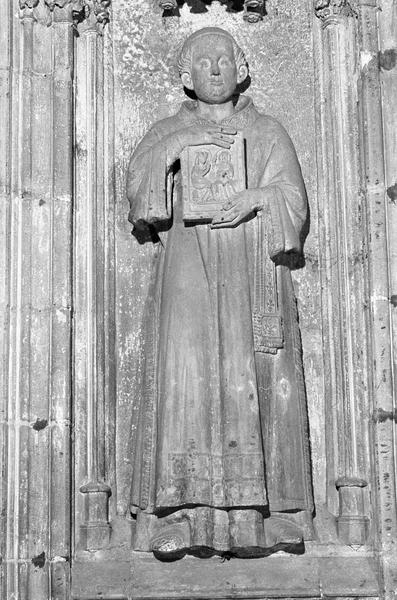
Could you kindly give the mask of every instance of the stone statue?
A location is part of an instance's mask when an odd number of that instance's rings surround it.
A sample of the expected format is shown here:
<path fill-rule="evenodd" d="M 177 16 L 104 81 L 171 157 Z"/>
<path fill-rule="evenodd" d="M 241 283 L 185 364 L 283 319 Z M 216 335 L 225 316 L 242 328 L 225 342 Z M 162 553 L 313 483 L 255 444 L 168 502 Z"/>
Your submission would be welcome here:
<path fill-rule="evenodd" d="M 188 552 L 202 556 L 219 554 L 243 557 L 263 556 L 280 549 L 302 552 L 304 540 L 310 537 L 313 506 L 306 403 L 301 357 L 300 336 L 288 257 L 301 251 L 301 232 L 306 219 L 307 200 L 299 164 L 290 137 L 276 120 L 257 111 L 250 98 L 239 93 L 248 76 L 247 60 L 231 35 L 220 28 L 199 29 L 186 40 L 178 60 L 182 83 L 197 99 L 184 102 L 176 114 L 154 124 L 133 152 L 128 171 L 127 192 L 131 208 L 129 215 L 136 236 L 157 246 L 144 321 L 145 341 L 138 426 L 134 446 L 131 512 L 136 523 L 133 546 L 137 551 L 150 551 L 163 560 L 177 559 Z M 181 162 L 187 149 L 197 149 L 190 176 L 209 203 L 211 189 L 222 190 L 223 203 L 210 220 L 184 221 L 185 186 L 182 181 Z M 237 179 L 229 153 L 240 135 L 245 145 L 245 189 L 234 192 Z M 209 148 L 226 150 L 210 161 Z M 210 168 L 216 169 L 212 183 L 204 183 Z"/>

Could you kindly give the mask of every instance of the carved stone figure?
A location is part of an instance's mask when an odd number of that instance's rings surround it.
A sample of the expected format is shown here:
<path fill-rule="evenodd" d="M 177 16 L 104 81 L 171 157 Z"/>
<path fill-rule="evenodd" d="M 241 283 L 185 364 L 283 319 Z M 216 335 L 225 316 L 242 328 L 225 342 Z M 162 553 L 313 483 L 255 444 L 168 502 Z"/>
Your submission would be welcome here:
<path fill-rule="evenodd" d="M 154 124 L 133 152 L 128 171 L 127 192 L 131 207 L 129 217 L 137 237 L 157 246 L 145 316 L 145 363 L 142 372 L 139 418 L 134 447 L 131 511 L 136 523 L 133 547 L 137 550 L 154 552 L 160 559 L 174 559 L 189 552 L 204 556 L 214 553 L 241 556 L 263 556 L 280 549 L 302 552 L 304 539 L 310 537 L 313 507 L 306 404 L 297 313 L 290 271 L 290 255 L 301 253 L 301 232 L 306 219 L 307 200 L 300 168 L 290 137 L 276 120 L 257 111 L 250 98 L 239 93 L 249 74 L 244 54 L 230 34 L 219 28 L 205 28 L 189 36 L 182 49 L 179 64 L 182 83 L 197 99 L 184 102 L 175 115 Z M 185 149 L 202 146 L 230 150 L 236 137 L 244 136 L 247 189 L 234 193 L 229 181 L 237 176 L 227 151 L 214 161 L 214 178 L 218 169 L 228 187 L 227 199 L 212 220 L 183 221 L 186 188 L 182 184 L 181 163 Z M 190 173 L 196 182 L 203 181 L 209 168 L 209 154 L 200 148 Z"/>

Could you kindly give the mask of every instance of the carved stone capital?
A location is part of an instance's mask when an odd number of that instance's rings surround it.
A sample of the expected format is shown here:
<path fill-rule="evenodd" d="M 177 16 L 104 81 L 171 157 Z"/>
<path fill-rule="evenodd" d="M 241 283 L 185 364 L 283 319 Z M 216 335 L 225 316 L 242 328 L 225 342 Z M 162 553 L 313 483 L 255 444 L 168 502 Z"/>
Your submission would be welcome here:
<path fill-rule="evenodd" d="M 22 19 L 31 18 L 35 18 L 34 11 L 37 7 L 39 3 L 39 0 L 19 0 L 19 6 L 21 13 L 21 17 Z"/>
<path fill-rule="evenodd" d="M 83 32 L 84 31 L 90 30 L 101 31 L 110 20 L 110 13 L 109 8 L 112 0 L 75 0 L 73 12 L 75 20 Z"/>
<path fill-rule="evenodd" d="M 50 13 L 53 13 L 55 21 L 64 21 L 71 22 L 75 21 L 74 16 L 74 11 L 78 0 L 44 0 L 44 3 Z"/>
<path fill-rule="evenodd" d="M 57 7 L 62 9 L 67 7 L 68 6 L 72 6 L 75 2 L 75 0 L 44 0 L 45 5 L 49 8 L 50 11 L 52 11 Z"/>
<path fill-rule="evenodd" d="M 356 17 L 357 15 L 353 2 L 346 0 L 315 0 L 314 7 L 316 14 L 322 21 L 323 27 L 327 27 L 329 25 L 338 23 L 342 17 Z"/>
<path fill-rule="evenodd" d="M 90 29 L 102 30 L 105 25 L 109 22 L 109 7 L 112 0 L 19 0 L 19 4 L 22 19 L 30 18 L 41 21 L 47 25 L 51 24 L 51 13 L 56 21 L 73 21 L 77 25 L 82 25 L 83 30 Z"/>
<path fill-rule="evenodd" d="M 31 10 L 35 8 L 38 4 L 39 2 L 39 0 L 20 0 L 19 3 L 20 9 L 22 10 L 31 9 Z"/>

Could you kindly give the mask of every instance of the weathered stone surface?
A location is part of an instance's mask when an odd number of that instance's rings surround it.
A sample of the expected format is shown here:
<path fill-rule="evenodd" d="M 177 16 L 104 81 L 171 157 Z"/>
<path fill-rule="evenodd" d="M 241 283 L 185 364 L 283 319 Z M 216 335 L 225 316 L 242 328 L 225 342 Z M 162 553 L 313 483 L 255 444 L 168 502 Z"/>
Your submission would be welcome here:
<path fill-rule="evenodd" d="M 88 581 L 94 582 L 95 593 L 106 598 L 136 598 L 140 600 L 165 600 L 171 598 L 182 600 L 239 598 L 249 600 L 268 598 L 320 598 L 323 594 L 329 597 L 377 597 L 379 588 L 376 570 L 376 563 L 373 559 L 362 557 L 336 557 L 320 558 L 313 556 L 303 557 L 277 556 L 247 561 L 239 559 L 224 561 L 219 557 L 201 561 L 189 556 L 174 563 L 160 563 L 151 557 L 135 554 L 130 562 L 110 562 L 100 570 L 95 561 L 75 563 L 75 574 L 73 586 L 73 597 L 77 600 L 88 600 L 90 592 Z M 118 581 L 114 581 L 116 572 L 119 576 Z"/>
<path fill-rule="evenodd" d="M 71 2 L 5 1 L 0 24 L 0 323 L 1 597 L 33 600 L 101 597 L 152 599 L 151 585 L 161 598 L 175 596 L 175 578 L 178 573 L 181 597 L 192 597 L 187 585 L 205 585 L 207 574 L 217 573 L 216 562 L 187 558 L 179 564 L 140 563 L 134 556 L 122 562 L 129 552 L 130 525 L 124 518 L 128 503 L 130 474 L 130 418 L 136 404 L 135 381 L 140 368 L 142 307 L 147 290 L 147 252 L 132 239 L 126 218 L 125 171 L 131 150 L 151 122 L 168 115 L 181 99 L 173 57 L 177 47 L 192 29 L 215 24 L 230 30 L 246 49 L 254 76 L 250 90 L 258 107 L 284 122 L 297 148 L 309 194 L 312 217 L 304 270 L 294 272 L 298 297 L 310 417 L 314 490 L 317 510 L 316 554 L 293 558 L 277 556 L 253 564 L 243 563 L 247 577 L 234 560 L 223 564 L 236 586 L 239 579 L 261 599 L 276 586 L 287 597 L 297 596 L 289 581 L 303 581 L 300 593 L 314 597 L 384 597 L 392 600 L 397 586 L 395 448 L 390 324 L 396 332 L 396 207 L 395 46 L 396 6 L 393 0 L 325 1 L 317 9 L 333 8 L 333 23 L 317 20 L 312 1 L 268 0 L 265 21 L 253 27 L 216 5 L 208 13 L 192 14 L 186 6 L 178 18 L 161 19 L 161 9 L 151 3 L 113 0 L 111 25 L 88 57 L 82 35 L 73 42 Z M 81 140 L 82 125 L 72 102 L 72 73 L 80 86 L 103 68 L 104 87 L 95 88 L 106 109 L 98 118 L 100 165 L 104 165 L 104 195 L 99 194 L 98 243 L 98 281 L 104 299 L 98 299 L 97 325 L 100 343 L 97 357 L 103 397 L 99 394 L 97 444 L 86 444 L 86 351 L 94 341 L 85 333 L 86 295 L 87 206 L 72 215 L 71 200 L 74 186 L 80 196 L 75 206 L 84 205 L 87 173 L 72 180 L 72 124 L 76 129 L 76 141 Z M 335 519 L 338 514 L 337 465 L 346 464 L 343 436 L 352 434 L 352 417 L 368 431 L 355 446 L 362 458 L 361 445 L 367 446 L 367 459 L 356 462 L 369 482 L 363 494 L 364 512 L 371 517 L 368 548 L 355 552 L 338 542 Z M 85 482 L 88 450 L 98 452 L 99 475 L 111 485 L 110 512 L 113 527 L 109 550 L 74 555 L 76 590 L 69 591 L 71 511 L 78 534 L 82 511 L 81 484 Z M 340 316 L 348 305 L 354 309 L 357 350 L 350 354 L 358 370 L 351 380 L 352 365 L 343 373 L 339 390 L 346 390 L 361 377 L 364 401 L 345 423 L 341 408 L 349 406 L 346 393 L 333 396 L 330 363 L 347 356 L 337 338 L 328 335 L 347 325 Z M 326 231 L 339 227 L 345 208 L 348 219 L 344 235 L 352 231 L 356 246 L 342 263 L 335 242 L 325 251 Z M 77 400 L 73 410 L 76 501 L 70 511 L 71 438 L 70 405 L 72 376 Z M 345 189 L 349 168 L 360 181 L 359 200 L 349 192 L 345 203 L 335 204 L 335 191 Z M 328 298 L 335 302 L 342 282 L 350 279 L 350 304 L 324 310 Z M 347 150 L 357 132 L 358 162 L 348 152 L 335 170 L 339 148 Z M 99 37 L 103 29 L 93 17 L 80 30 Z M 87 145 L 76 143 L 74 155 L 77 168 L 86 157 Z M 208 586 L 222 597 L 227 580 L 208 580 Z M 357 336 L 362 296 L 372 301 L 363 305 L 367 317 Z M 278 561 L 293 561 L 294 569 L 278 571 Z M 369 246 L 357 252 L 358 230 Z M 73 369 L 71 357 L 72 328 L 76 340 Z M 230 586 L 229 598 L 246 591 Z M 346 276 L 338 280 L 338 268 L 344 264 Z M 363 264 L 364 295 L 361 281 L 355 286 Z M 72 256 L 81 276 L 71 270 Z M 114 345 L 114 320 L 117 324 L 116 352 Z M 384 572 L 379 586 L 374 574 Z M 112 247 L 115 235 L 117 264 Z M 367 368 L 362 353 L 368 352 Z"/>
<path fill-rule="evenodd" d="M 27 3 L 22 5 L 21 22 L 15 21 L 19 13 L 16 1 L 2 23 L 2 42 L 7 51 L 8 86 L 3 97 L 8 113 L 6 153 L 1 156 L 7 200 L 4 224 L 7 262 L 1 294 L 6 322 L 1 337 L 9 348 L 1 363 L 5 375 L 2 400 L 2 413 L 8 431 L 4 438 L 8 443 L 7 468 L 3 471 L 6 494 L 2 495 L 2 510 L 6 515 L 2 531 L 4 572 L 1 594 L 4 598 L 46 598 L 51 596 L 49 572 L 57 556 L 70 557 L 70 369 L 71 311 L 72 137 L 71 125 L 72 97 L 71 63 L 72 33 L 70 24 L 60 22 L 51 29 L 43 25 L 39 14 L 33 16 Z"/>
<path fill-rule="evenodd" d="M 305 511 L 308 523 L 313 509 L 305 391 L 295 301 L 290 272 L 287 252 L 300 256 L 302 231 L 307 219 L 306 191 L 293 145 L 278 122 L 259 112 L 246 93 L 233 102 L 236 86 L 244 86 L 249 70 L 242 50 L 227 30 L 210 27 L 193 32 L 185 41 L 178 60 L 182 84 L 197 95 L 197 103 L 184 103 L 171 118 L 154 123 L 134 152 L 128 168 L 127 195 L 130 203 L 129 220 L 135 225 L 138 242 L 150 223 L 161 239 L 143 324 L 145 343 L 145 368 L 139 385 L 141 400 L 131 486 L 131 512 L 137 516 L 135 549 L 157 553 L 214 551 L 241 556 L 260 556 L 287 545 L 291 552 L 304 541 L 303 531 L 292 515 L 277 515 L 284 511 Z M 208 199 L 192 221 L 190 183 L 211 197 L 215 205 L 210 214 Z M 204 175 L 209 171 L 219 183 L 209 184 Z M 197 153 L 192 166 L 188 167 L 188 152 Z M 171 160 L 176 170 L 163 177 Z M 173 514 L 156 516 L 161 509 Z M 179 173 L 177 158 L 183 166 Z"/>

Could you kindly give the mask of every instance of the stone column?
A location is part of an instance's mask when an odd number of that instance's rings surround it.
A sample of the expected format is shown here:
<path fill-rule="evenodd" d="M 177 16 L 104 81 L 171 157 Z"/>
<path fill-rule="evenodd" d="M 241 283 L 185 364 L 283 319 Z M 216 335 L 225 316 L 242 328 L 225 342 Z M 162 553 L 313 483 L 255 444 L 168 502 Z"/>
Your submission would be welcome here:
<path fill-rule="evenodd" d="M 52 30 L 53 62 L 52 111 L 52 192 L 55 204 L 52 218 L 53 234 L 52 248 L 53 262 L 52 272 L 53 288 L 52 305 L 57 317 L 52 324 L 52 340 L 53 348 L 51 369 L 52 385 L 51 392 L 52 402 L 50 418 L 59 424 L 52 430 L 50 472 L 51 483 L 50 490 L 50 551 L 53 561 L 50 577 L 53 598 L 67 598 L 69 591 L 69 574 L 71 550 L 71 530 L 70 513 L 71 491 L 70 479 L 72 471 L 71 434 L 71 363 L 72 297 L 73 169 L 73 87 L 74 31 L 72 2 L 63 0 L 48 0 L 53 15 Z"/>
<path fill-rule="evenodd" d="M 394 598 L 397 585 L 397 548 L 396 457 L 395 434 L 396 412 L 396 389 L 393 385 L 392 328 L 391 311 L 395 320 L 396 250 L 396 213 L 393 200 L 393 183 L 396 177 L 396 130 L 392 128 L 396 124 L 395 101 L 396 79 L 395 73 L 387 74 L 387 70 L 392 71 L 390 58 L 396 62 L 396 51 L 391 48 L 388 54 L 380 52 L 379 33 L 383 42 L 386 31 L 396 30 L 396 7 L 392 8 L 392 3 L 379 3 L 375 0 L 360 0 L 360 33 L 361 67 L 359 93 L 359 102 L 361 106 L 361 142 L 363 151 L 364 185 L 367 204 L 367 224 L 370 241 L 368 258 L 369 278 L 371 347 L 370 352 L 370 392 L 373 399 L 373 412 L 375 452 L 375 469 L 377 488 L 374 498 L 374 511 L 377 517 L 377 543 L 379 550 L 386 598 Z M 380 14 L 379 8 L 386 8 L 387 14 Z M 383 103 L 382 101 L 381 82 L 383 86 Z"/>
<path fill-rule="evenodd" d="M 76 138 L 75 174 L 76 180 L 74 302 L 75 309 L 74 366 L 75 379 L 74 383 L 75 415 L 76 486 L 79 491 L 76 500 L 76 518 L 80 526 L 79 549 L 91 550 L 105 547 L 109 541 L 110 532 L 108 504 L 111 490 L 107 482 L 109 456 L 106 450 L 106 435 L 105 416 L 110 387 L 115 378 L 110 376 L 110 365 L 114 355 L 110 333 L 112 285 L 110 258 L 111 254 L 111 211 L 109 207 L 109 186 L 104 104 L 103 28 L 108 19 L 108 0 L 82 2 L 81 22 L 78 27 L 76 66 L 76 102 L 75 106 Z"/>
<path fill-rule="evenodd" d="M 6 314 L 4 366 L 6 395 L 4 399 L 4 425 L 7 441 L 8 467 L 4 477 L 7 494 L 7 514 L 5 548 L 6 575 L 2 591 L 5 598 L 68 598 L 70 543 L 70 373 L 71 349 L 71 242 L 72 220 L 72 79 L 73 50 L 72 16 L 66 1 L 51 14 L 49 5 L 38 0 L 22 0 L 12 7 L 7 21 L 8 37 L 4 44 L 11 76 L 7 83 L 9 95 L 5 100 L 7 131 L 1 159 L 4 166 L 6 205 L 6 285 L 5 302 Z M 11 17 L 20 6 L 21 20 L 12 22 Z"/>
<path fill-rule="evenodd" d="M 397 376 L 397 238 L 396 234 L 397 228 L 397 112 L 395 106 L 395 100 L 397 96 L 397 3 L 393 0 L 380 0 L 379 5 L 378 21 L 379 27 L 379 59 L 382 102 L 385 163 L 386 205 L 388 229 L 390 271 L 390 298 L 394 346 L 393 351 L 393 360 L 395 383 Z M 397 420 L 396 406 L 394 406 L 393 419 Z"/>
<path fill-rule="evenodd" d="M 14 547 L 14 532 L 17 525 L 10 515 L 15 499 L 15 475 L 12 468 L 8 468 L 8 458 L 15 445 L 15 415 L 9 393 L 10 327 L 10 312 L 11 279 L 10 260 L 11 250 L 11 224 L 12 202 L 11 198 L 12 180 L 11 166 L 13 122 L 12 90 L 15 85 L 15 53 L 11 43 L 13 27 L 13 14 L 14 6 L 9 2 L 3 6 L 3 13 L 0 22 L 0 42 L 2 50 L 0 54 L 0 247 L 0 329 L 1 333 L 0 338 L 0 458 L 1 464 L 0 491 L 0 504 L 2 508 L 0 512 L 0 560 L 3 570 L 0 585 L 0 596 L 7 597 L 8 589 L 13 590 L 18 580 L 17 567 L 18 548 Z"/>
<path fill-rule="evenodd" d="M 367 285 L 367 244 L 365 210 L 365 198 L 361 190 L 357 92 L 357 15 L 353 6 L 346 0 L 316 0 L 315 9 L 319 20 L 315 26 L 315 50 L 317 57 L 316 69 L 318 82 L 317 115 L 320 255 L 323 325 L 324 331 L 326 431 L 328 452 L 327 459 L 328 505 L 330 512 L 337 515 L 337 529 L 340 540 L 347 544 L 364 544 L 367 538 L 369 521 L 366 491 L 370 475 L 369 440 L 369 401 L 367 381 L 367 335 L 369 316 Z"/>
<path fill-rule="evenodd" d="M 395 100 L 397 96 L 397 3 L 393 0 L 383 0 L 378 4 L 381 10 L 378 15 L 379 29 L 379 55 L 380 77 L 382 99 L 385 166 L 387 212 L 390 270 L 390 285 L 391 293 L 390 297 L 394 346 L 393 350 L 394 368 L 395 377 L 397 377 L 397 237 L 395 233 L 397 229 L 397 112 L 395 108 Z"/>

